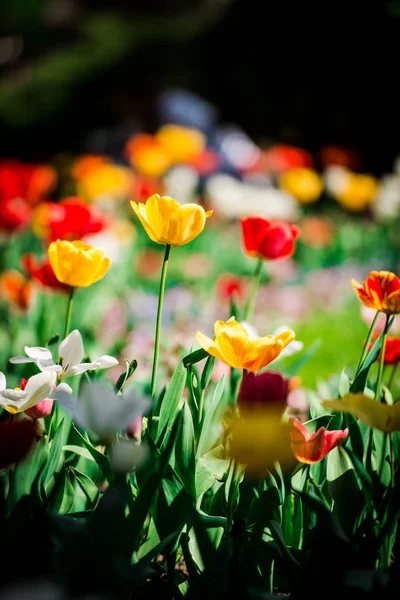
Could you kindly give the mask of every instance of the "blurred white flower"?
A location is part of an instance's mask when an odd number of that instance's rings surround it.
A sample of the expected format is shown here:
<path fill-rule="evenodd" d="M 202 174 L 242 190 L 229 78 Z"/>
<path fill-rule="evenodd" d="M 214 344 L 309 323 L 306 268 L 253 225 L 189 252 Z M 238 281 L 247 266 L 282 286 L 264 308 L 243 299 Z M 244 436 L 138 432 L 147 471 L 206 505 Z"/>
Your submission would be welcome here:
<path fill-rule="evenodd" d="M 323 176 L 325 186 L 328 192 L 335 196 L 345 191 L 349 184 L 350 171 L 347 168 L 337 165 L 326 167 Z"/>
<path fill-rule="evenodd" d="M 176 199 L 180 204 L 191 203 L 197 203 L 196 196 L 196 191 L 199 181 L 199 176 L 197 171 L 192 167 L 185 165 L 181 165 L 171 168 L 164 177 L 165 191 L 165 195 Z"/>
<path fill-rule="evenodd" d="M 111 387 L 104 382 L 95 382 L 93 383 L 85 383 L 82 387 L 79 398 L 73 398 L 62 390 L 55 390 L 53 397 L 71 416 L 73 421 L 82 428 L 92 430 L 101 438 L 108 438 L 117 433 L 126 432 L 137 417 L 147 411 L 152 401 L 146 398 L 138 398 L 136 393 L 132 390 L 120 395 L 115 395 Z"/>
<path fill-rule="evenodd" d="M 377 197 L 375 201 L 371 206 L 371 209 L 375 217 L 381 221 L 393 219 L 400 214 L 400 177 L 396 174 L 390 174 L 382 177 Z"/>
<path fill-rule="evenodd" d="M 113 468 L 117 473 L 124 474 L 131 472 L 145 460 L 148 455 L 148 448 L 146 445 L 133 440 L 120 439 L 111 446 L 111 463 Z"/>
<path fill-rule="evenodd" d="M 299 217 L 299 208 L 295 199 L 290 195 L 267 184 L 258 184 L 241 181 L 227 174 L 216 174 L 209 178 L 206 185 L 206 190 L 210 205 L 224 218 L 235 218 L 243 216 L 250 216 L 256 214 L 267 218 L 294 221 Z"/>
<path fill-rule="evenodd" d="M 84 349 L 81 335 L 78 330 L 73 330 L 60 344 L 58 350 L 58 359 L 57 364 L 54 363 L 51 351 L 47 348 L 43 347 L 31 347 L 25 346 L 26 357 L 21 356 L 11 357 L 10 362 L 14 364 L 31 363 L 35 363 L 41 371 L 54 371 L 59 381 L 60 380 L 70 376 L 78 375 L 90 370 L 95 370 L 113 367 L 118 364 L 118 360 L 111 356 L 105 355 L 90 363 L 81 363 L 84 356 Z"/>

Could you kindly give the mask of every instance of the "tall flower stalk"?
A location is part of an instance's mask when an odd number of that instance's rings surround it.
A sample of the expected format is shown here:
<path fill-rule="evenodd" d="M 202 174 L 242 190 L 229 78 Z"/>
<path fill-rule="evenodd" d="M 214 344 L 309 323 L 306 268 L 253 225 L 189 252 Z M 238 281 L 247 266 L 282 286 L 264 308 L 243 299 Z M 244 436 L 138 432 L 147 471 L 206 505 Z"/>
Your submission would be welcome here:
<path fill-rule="evenodd" d="M 66 315 L 64 331 L 63 339 L 65 339 L 69 333 L 71 320 L 72 312 L 73 301 L 75 288 L 71 286 L 68 299 Z"/>
<path fill-rule="evenodd" d="M 171 246 L 166 244 L 161 274 L 159 291 L 158 304 L 156 323 L 155 340 L 153 360 L 151 383 L 151 396 L 155 396 L 156 387 L 157 369 L 158 365 L 159 353 L 160 338 L 162 315 L 163 305 L 168 264 L 169 257 Z"/>

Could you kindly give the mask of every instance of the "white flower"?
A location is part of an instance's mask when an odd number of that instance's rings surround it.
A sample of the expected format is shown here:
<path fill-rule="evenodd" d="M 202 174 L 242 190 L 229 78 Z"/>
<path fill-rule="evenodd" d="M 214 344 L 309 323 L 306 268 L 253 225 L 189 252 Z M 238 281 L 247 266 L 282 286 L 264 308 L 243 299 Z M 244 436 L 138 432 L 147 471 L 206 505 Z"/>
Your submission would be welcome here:
<path fill-rule="evenodd" d="M 0 406 L 10 413 L 14 414 L 25 411 L 46 399 L 50 396 L 56 384 L 56 373 L 53 371 L 47 371 L 33 376 L 29 378 L 24 389 L 17 388 L 15 389 L 6 389 L 6 379 L 4 374 L 0 372 Z"/>
<path fill-rule="evenodd" d="M 97 382 L 99 383 L 83 384 L 79 399 L 74 399 L 62 390 L 56 390 L 54 397 L 71 416 L 73 421 L 82 428 L 91 430 L 101 437 L 107 437 L 117 433 L 127 431 L 132 423 L 138 415 L 142 415 L 150 406 L 150 400 L 140 398 L 132 391 L 116 396 L 108 384 Z"/>
<path fill-rule="evenodd" d="M 67 377 L 81 374 L 89 370 L 95 370 L 113 367 L 118 364 L 117 359 L 107 355 L 102 356 L 96 360 L 90 363 L 81 363 L 84 356 L 84 349 L 81 335 L 78 330 L 73 330 L 60 344 L 58 350 L 58 364 L 54 363 L 51 352 L 48 348 L 40 347 L 31 347 L 25 346 L 24 350 L 28 357 L 17 356 L 10 359 L 10 362 L 14 364 L 29 363 L 35 363 L 41 371 L 54 371 L 59 381 Z"/>
<path fill-rule="evenodd" d="M 187 165 L 179 165 L 170 169 L 164 178 L 164 182 L 166 189 L 164 194 L 173 198 L 178 198 L 179 204 L 192 203 L 196 203 L 196 191 L 199 181 L 199 176 L 197 172 L 194 168 Z"/>

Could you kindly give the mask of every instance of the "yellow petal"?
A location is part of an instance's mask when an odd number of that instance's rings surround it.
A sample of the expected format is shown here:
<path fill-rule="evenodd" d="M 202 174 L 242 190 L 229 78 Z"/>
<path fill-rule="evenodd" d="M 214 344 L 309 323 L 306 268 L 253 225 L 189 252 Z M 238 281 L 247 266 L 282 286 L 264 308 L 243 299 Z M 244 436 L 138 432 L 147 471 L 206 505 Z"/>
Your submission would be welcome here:
<path fill-rule="evenodd" d="M 132 208 L 137 216 L 150 239 L 155 242 L 159 243 L 159 239 L 156 234 L 150 226 L 147 220 L 146 210 L 145 205 L 141 203 L 137 204 L 136 202 L 132 201 L 130 203 Z"/>
<path fill-rule="evenodd" d="M 196 338 L 202 348 L 211 355 L 225 362 L 221 353 L 219 349 L 213 340 L 207 336 L 198 331 L 196 333 Z"/>
<path fill-rule="evenodd" d="M 378 429 L 386 433 L 400 430 L 400 403 L 389 405 L 383 404 L 361 393 L 356 394 L 347 394 L 340 399 L 328 400 L 323 401 L 322 404 L 325 408 L 339 412 L 350 413 L 357 417 L 367 426 Z"/>

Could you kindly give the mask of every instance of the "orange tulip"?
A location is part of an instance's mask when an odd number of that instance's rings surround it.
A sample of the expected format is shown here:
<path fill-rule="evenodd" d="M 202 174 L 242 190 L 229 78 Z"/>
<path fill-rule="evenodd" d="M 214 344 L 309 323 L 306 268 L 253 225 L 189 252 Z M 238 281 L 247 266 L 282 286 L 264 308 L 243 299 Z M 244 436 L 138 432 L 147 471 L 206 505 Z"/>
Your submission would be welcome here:
<path fill-rule="evenodd" d="M 291 447 L 294 455 L 299 462 L 306 464 L 312 464 L 321 461 L 324 457 L 347 437 L 349 429 L 328 431 L 323 427 L 319 428 L 315 433 L 311 434 L 308 430 L 305 425 L 296 419 L 294 419 L 292 424 L 293 426 L 290 432 Z"/>
<path fill-rule="evenodd" d="M 32 304 L 34 296 L 33 282 L 24 277 L 19 271 L 13 270 L 8 270 L 3 272 L 0 278 L 0 293 L 10 306 L 22 312 L 27 312 Z"/>
<path fill-rule="evenodd" d="M 372 271 L 367 277 L 363 285 L 352 279 L 351 284 L 361 302 L 366 306 L 382 312 L 388 315 L 391 315 L 400 313 L 400 279 L 394 273 L 386 271 Z"/>

